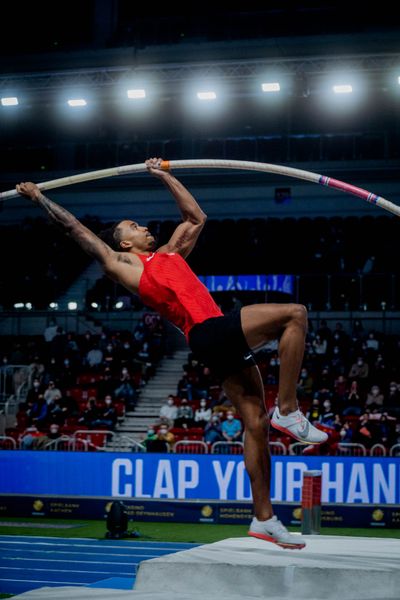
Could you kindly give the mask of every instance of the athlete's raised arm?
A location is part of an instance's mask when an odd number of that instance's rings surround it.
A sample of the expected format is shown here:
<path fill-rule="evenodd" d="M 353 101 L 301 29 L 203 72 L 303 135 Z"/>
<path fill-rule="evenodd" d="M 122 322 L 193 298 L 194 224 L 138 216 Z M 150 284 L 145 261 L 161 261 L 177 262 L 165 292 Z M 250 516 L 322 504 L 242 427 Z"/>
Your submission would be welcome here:
<path fill-rule="evenodd" d="M 117 260 L 118 254 L 97 236 L 80 222 L 77 218 L 65 209 L 48 198 L 44 196 L 36 184 L 29 182 L 24 182 L 16 186 L 17 191 L 21 194 L 30 198 L 44 209 L 45 209 L 52 221 L 63 229 L 65 233 L 77 242 L 85 252 L 100 262 L 105 270 L 109 270 Z"/>
<path fill-rule="evenodd" d="M 207 216 L 200 207 L 190 192 L 170 172 L 161 169 L 162 158 L 153 158 L 146 161 L 146 164 L 150 173 L 162 180 L 165 185 L 174 197 L 182 215 L 183 222 L 177 227 L 166 245 L 159 248 L 158 252 L 176 252 L 185 257 L 191 252 L 205 223 Z"/>

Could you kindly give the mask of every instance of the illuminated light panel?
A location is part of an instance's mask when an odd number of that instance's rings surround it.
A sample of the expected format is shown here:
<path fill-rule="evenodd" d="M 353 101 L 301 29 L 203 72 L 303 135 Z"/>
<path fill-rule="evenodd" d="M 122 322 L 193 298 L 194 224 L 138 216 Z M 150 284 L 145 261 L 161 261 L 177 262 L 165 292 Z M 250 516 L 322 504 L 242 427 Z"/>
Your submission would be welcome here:
<path fill-rule="evenodd" d="M 276 82 L 277 83 L 262 83 L 261 86 L 263 92 L 279 92 L 281 88 L 280 89 L 280 84 Z"/>
<path fill-rule="evenodd" d="M 18 99 L 17 97 L 5 97 L 1 98 L 1 105 L 4 106 L 15 106 L 19 104 Z"/>
<path fill-rule="evenodd" d="M 87 103 L 85 99 L 69 99 L 67 102 L 70 107 L 82 107 L 87 105 Z"/>
<path fill-rule="evenodd" d="M 146 91 L 143 89 L 131 89 L 127 90 L 127 95 L 129 99 L 142 99 L 146 97 Z"/>
<path fill-rule="evenodd" d="M 351 85 L 345 84 L 347 85 L 334 85 L 333 88 L 334 93 L 339 94 L 346 94 L 351 93 L 353 92 L 353 88 Z"/>
<path fill-rule="evenodd" d="M 213 91 L 206 91 L 202 92 L 198 92 L 197 94 L 197 98 L 200 100 L 205 101 L 216 100 L 217 96 L 215 92 Z"/>

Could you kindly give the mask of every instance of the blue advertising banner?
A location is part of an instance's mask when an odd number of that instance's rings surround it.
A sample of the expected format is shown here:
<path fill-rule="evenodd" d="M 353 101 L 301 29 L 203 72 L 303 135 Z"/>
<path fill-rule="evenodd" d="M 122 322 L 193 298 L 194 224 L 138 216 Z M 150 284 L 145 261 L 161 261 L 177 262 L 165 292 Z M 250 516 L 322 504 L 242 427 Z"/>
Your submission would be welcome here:
<path fill-rule="evenodd" d="M 135 521 L 149 521 L 192 523 L 248 524 L 253 516 L 253 503 L 236 501 L 147 499 L 132 498 L 122 500 L 129 519 Z M 17 495 L 0 495 L 0 513 L 4 522 L 5 518 L 21 517 L 74 519 L 105 519 L 113 501 L 121 501 L 108 497 L 90 498 L 79 496 Z M 400 528 L 400 508 L 394 505 L 348 504 L 322 504 L 321 509 L 321 526 L 326 527 L 347 527 Z M 302 509 L 300 503 L 287 503 L 282 502 L 274 504 L 274 512 L 285 524 L 299 526 L 302 522 Z"/>
<path fill-rule="evenodd" d="M 156 499 L 182 499 L 250 501 L 251 497 L 249 481 L 242 456 L 104 453 L 20 451 L 1 451 L 0 456 L 0 494 L 41 494 L 51 495 Z M 302 475 L 305 470 L 322 470 L 322 503 L 400 504 L 400 458 L 303 457 L 274 456 L 272 460 L 271 494 L 274 502 L 299 502 L 301 498 Z"/>
<path fill-rule="evenodd" d="M 200 281 L 205 284 L 209 291 L 213 292 L 222 291 L 273 291 L 290 294 L 294 294 L 294 275 L 285 274 L 268 275 L 258 274 L 249 274 L 247 275 L 213 275 L 199 276 Z"/>

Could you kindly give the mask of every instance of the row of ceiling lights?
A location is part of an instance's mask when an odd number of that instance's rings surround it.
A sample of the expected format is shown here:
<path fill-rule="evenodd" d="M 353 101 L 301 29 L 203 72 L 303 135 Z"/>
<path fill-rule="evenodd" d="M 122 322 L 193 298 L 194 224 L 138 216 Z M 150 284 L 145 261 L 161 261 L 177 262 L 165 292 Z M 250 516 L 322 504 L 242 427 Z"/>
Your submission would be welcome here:
<path fill-rule="evenodd" d="M 208 89 L 203 89 L 196 92 L 197 99 L 200 101 L 213 101 L 217 99 L 218 95 L 216 90 L 210 88 Z M 146 98 L 147 94 L 145 88 L 138 88 L 136 89 L 128 89 L 126 93 L 128 100 L 142 100 Z M 265 82 L 261 84 L 261 91 L 264 93 L 270 93 L 272 94 L 281 92 L 281 84 L 278 82 Z M 353 85 L 348 83 L 341 83 L 332 86 L 331 91 L 336 94 L 351 94 L 354 90 Z M 71 108 L 87 106 L 88 102 L 85 98 L 79 97 L 69 98 L 66 102 Z M 7 107 L 19 105 L 19 100 L 17 96 L 8 96 L 0 98 L 1 105 Z M 398 83 L 400 86 L 400 77 L 398 77 Z"/>

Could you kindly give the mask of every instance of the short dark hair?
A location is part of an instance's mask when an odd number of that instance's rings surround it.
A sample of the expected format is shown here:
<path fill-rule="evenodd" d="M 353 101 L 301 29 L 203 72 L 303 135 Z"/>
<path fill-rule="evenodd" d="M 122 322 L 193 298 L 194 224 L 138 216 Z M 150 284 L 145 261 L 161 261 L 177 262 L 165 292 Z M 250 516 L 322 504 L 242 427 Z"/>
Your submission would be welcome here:
<path fill-rule="evenodd" d="M 121 247 L 120 243 L 122 240 L 121 233 L 119 229 L 119 224 L 120 226 L 121 221 L 117 221 L 107 228 L 103 230 L 99 233 L 99 237 L 108 245 L 115 251 L 124 251 L 124 248 Z"/>

